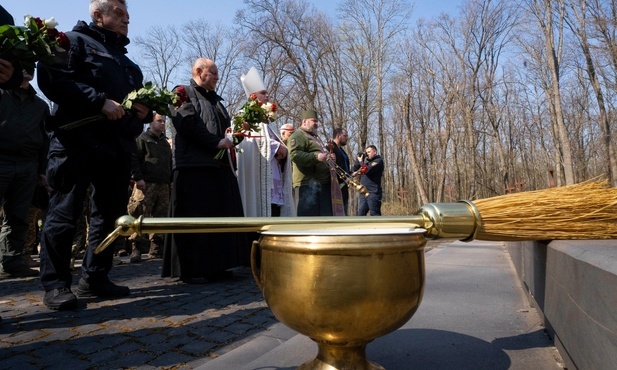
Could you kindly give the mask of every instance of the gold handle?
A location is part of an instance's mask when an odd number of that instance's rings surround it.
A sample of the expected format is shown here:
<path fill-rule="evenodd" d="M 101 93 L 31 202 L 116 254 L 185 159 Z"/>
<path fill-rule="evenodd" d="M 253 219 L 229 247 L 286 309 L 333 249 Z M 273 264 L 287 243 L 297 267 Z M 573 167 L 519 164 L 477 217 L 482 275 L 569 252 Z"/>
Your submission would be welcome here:
<path fill-rule="evenodd" d="M 117 226 L 115 230 L 107 236 L 97 247 L 94 252 L 94 254 L 98 254 L 104 250 L 115 241 L 116 238 L 120 235 L 122 228 L 121 226 Z"/>
<path fill-rule="evenodd" d="M 309 232 L 320 229 L 365 229 L 395 227 L 421 228 L 426 229 L 425 237 L 430 238 L 444 238 L 457 239 L 465 241 L 473 240 L 481 224 L 480 214 L 472 202 L 465 201 L 454 203 L 434 203 L 421 207 L 417 215 L 405 216 L 391 216 L 369 217 L 356 216 L 336 217 L 221 217 L 207 218 L 203 217 L 185 218 L 135 218 L 128 216 L 122 216 L 116 222 L 117 228 L 96 248 L 95 253 L 99 253 L 110 245 L 119 235 L 128 236 L 134 233 L 209 233 L 232 232 L 256 232 L 288 230 L 305 230 Z"/>
<path fill-rule="evenodd" d="M 130 216 L 122 216 L 116 220 L 116 229 L 105 238 L 97 247 L 94 252 L 94 254 L 98 254 L 110 246 L 115 240 L 119 235 L 125 236 L 129 236 L 135 233 L 141 234 L 140 229 L 142 218 L 140 217 L 136 219 Z"/>

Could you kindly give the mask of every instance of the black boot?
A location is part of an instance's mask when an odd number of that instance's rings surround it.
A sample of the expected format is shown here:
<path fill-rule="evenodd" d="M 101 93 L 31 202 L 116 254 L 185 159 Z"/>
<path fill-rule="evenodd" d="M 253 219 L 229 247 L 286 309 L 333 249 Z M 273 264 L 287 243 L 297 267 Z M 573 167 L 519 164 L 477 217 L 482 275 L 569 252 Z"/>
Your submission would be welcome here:
<path fill-rule="evenodd" d="M 90 283 L 86 282 L 82 277 L 78 284 L 76 291 L 77 295 L 81 297 L 89 297 L 94 296 L 106 298 L 121 297 L 126 296 L 130 294 L 130 289 L 125 286 L 120 286 L 113 283 L 107 279 L 94 283 Z"/>
<path fill-rule="evenodd" d="M 141 254 L 141 252 L 137 243 L 138 242 L 133 241 L 132 244 L 132 251 L 131 253 L 129 262 L 132 263 L 137 263 L 142 261 Z"/>
<path fill-rule="evenodd" d="M 62 288 L 58 288 L 45 292 L 43 303 L 50 309 L 55 310 L 64 310 L 71 309 L 76 307 L 78 302 L 76 297 L 69 288 L 64 287 Z"/>

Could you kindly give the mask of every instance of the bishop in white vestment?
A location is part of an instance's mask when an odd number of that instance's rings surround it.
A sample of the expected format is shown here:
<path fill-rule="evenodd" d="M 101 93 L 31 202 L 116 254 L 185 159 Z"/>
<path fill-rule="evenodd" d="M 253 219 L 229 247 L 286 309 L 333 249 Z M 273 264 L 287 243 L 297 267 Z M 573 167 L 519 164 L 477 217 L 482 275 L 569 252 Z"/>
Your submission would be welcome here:
<path fill-rule="evenodd" d="M 252 131 L 250 137 L 246 137 L 237 147 L 242 150 L 237 154 L 238 180 L 245 217 L 263 217 L 280 216 L 289 217 L 296 216 L 296 212 L 292 188 L 292 168 L 287 148 L 278 134 L 278 129 L 273 122 L 269 123 L 260 123 L 260 132 Z M 247 98 L 252 94 L 256 94 L 258 99 L 262 103 L 268 103 L 269 96 L 264 84 L 256 68 L 252 67 L 246 75 L 242 75 L 241 79 Z"/>

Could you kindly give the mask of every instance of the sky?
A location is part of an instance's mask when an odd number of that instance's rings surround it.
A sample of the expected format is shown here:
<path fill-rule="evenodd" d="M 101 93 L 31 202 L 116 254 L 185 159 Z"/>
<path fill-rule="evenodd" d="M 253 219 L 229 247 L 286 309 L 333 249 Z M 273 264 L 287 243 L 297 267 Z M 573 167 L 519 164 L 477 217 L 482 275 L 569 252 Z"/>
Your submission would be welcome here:
<path fill-rule="evenodd" d="M 203 18 L 212 24 L 232 25 L 236 11 L 245 7 L 244 0 L 127 0 L 130 19 L 128 39 L 133 39 L 138 36 L 145 36 L 148 30 L 154 26 L 181 25 L 189 21 Z M 79 19 L 90 23 L 89 0 L 0 0 L 0 4 L 13 16 L 16 25 L 23 25 L 24 15 L 28 14 L 43 19 L 54 17 L 58 23 L 57 30 L 64 32 L 70 31 Z M 464 0 L 409 0 L 414 6 L 413 19 L 435 17 L 444 12 L 456 15 Z M 332 18 L 336 18 L 336 8 L 339 0 L 305 0 Z M 129 57 L 138 64 L 140 63 L 138 50 L 136 46 L 129 44 L 127 48 Z M 36 77 L 33 83 L 36 88 Z"/>
<path fill-rule="evenodd" d="M 178 1 L 162 0 L 128 0 L 130 20 L 129 31 L 129 38 L 145 34 L 146 30 L 156 25 L 180 25 L 192 20 L 203 18 L 212 23 L 231 24 L 236 11 L 244 7 L 244 0 L 182 0 Z M 46 0 L 0 0 L 0 4 L 14 17 L 16 25 L 23 25 L 23 15 L 28 14 L 36 17 L 47 18 L 53 17 L 59 22 L 58 29 L 65 32 L 71 30 L 78 20 L 90 21 L 88 8 L 89 0 L 58 0 L 54 1 Z M 458 7 L 465 1 L 461 0 L 410 0 L 415 8 L 413 18 L 423 17 L 428 18 L 434 17 L 443 12 L 454 14 L 458 13 Z M 320 10 L 334 18 L 338 1 L 334 0 L 305 0 Z"/>

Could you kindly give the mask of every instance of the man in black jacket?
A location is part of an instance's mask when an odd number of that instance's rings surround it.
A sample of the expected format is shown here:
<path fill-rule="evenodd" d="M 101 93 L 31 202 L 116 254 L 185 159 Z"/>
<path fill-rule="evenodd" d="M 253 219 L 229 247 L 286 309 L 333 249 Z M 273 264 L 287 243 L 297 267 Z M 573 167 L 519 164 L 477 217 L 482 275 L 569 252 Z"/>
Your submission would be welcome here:
<path fill-rule="evenodd" d="M 338 127 L 333 130 L 333 152 L 336 157 L 336 165 L 349 176 L 350 174 L 350 163 L 349 158 L 343 148 L 348 143 L 348 135 L 347 130 L 341 127 Z M 343 202 L 344 211 L 345 215 L 348 215 L 349 188 L 346 179 L 339 177 L 338 180 L 341 191 Z"/>
<path fill-rule="evenodd" d="M 381 216 L 382 190 L 381 184 L 384 167 L 383 159 L 377 153 L 377 148 L 373 144 L 366 147 L 365 153 L 358 156 L 353 167 L 354 175 L 361 176 L 360 180 L 370 194 L 366 198 L 361 193 L 358 197 L 359 202 L 357 216 L 365 216 L 370 211 L 370 216 Z"/>
<path fill-rule="evenodd" d="M 77 220 L 81 214 L 88 187 L 93 186 L 88 243 L 83 262 L 81 276 L 76 292 L 80 296 L 118 297 L 128 295 L 130 288 L 112 283 L 107 276 L 112 266 L 113 249 L 108 249 L 95 256 L 93 252 L 99 244 L 114 228 L 115 219 L 126 213 L 128 198 L 127 189 L 130 179 L 130 155 L 136 151 L 135 138 L 143 131 L 143 124 L 151 120 L 152 114 L 148 107 L 134 103 L 132 112 L 126 112 L 120 103 L 128 93 L 142 86 L 143 76 L 139 67 L 126 56 L 129 15 L 124 0 L 90 0 L 90 13 L 92 21 L 89 25 L 81 21 L 67 34 L 71 44 L 64 61 L 57 64 L 38 63 L 38 85 L 48 98 L 57 105 L 53 124 L 47 127 L 52 130 L 46 179 L 52 188 L 48 213 L 41 240 L 41 281 L 45 290 L 44 303 L 49 309 L 68 309 L 76 306 L 77 300 L 70 288 L 72 281 L 70 269 L 71 247 Z M 63 125 L 85 118 L 102 114 L 102 120 L 71 129 L 62 129 Z"/>
<path fill-rule="evenodd" d="M 199 58 L 193 63 L 191 84 L 179 87 L 175 91 L 184 90 L 188 98 L 180 107 L 172 112 L 172 121 L 176 131 L 174 147 L 174 165 L 171 202 L 171 217 L 244 217 L 238 182 L 233 167 L 234 142 L 226 135 L 231 119 L 222 103 L 223 99 L 214 91 L 219 78 L 217 65 L 211 59 Z M 213 234 L 171 234 L 165 241 L 163 269 L 163 276 L 179 277 L 185 283 L 201 283 L 230 276 L 228 269 L 249 263 L 250 249 L 245 236 L 241 233 L 217 233 Z M 227 150 L 221 159 L 217 159 L 217 155 L 221 149 Z"/>

